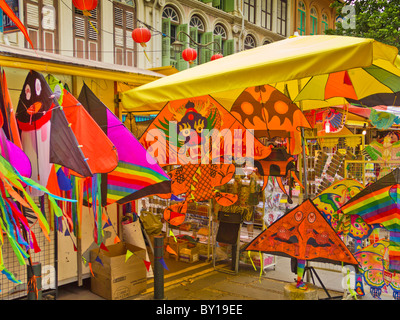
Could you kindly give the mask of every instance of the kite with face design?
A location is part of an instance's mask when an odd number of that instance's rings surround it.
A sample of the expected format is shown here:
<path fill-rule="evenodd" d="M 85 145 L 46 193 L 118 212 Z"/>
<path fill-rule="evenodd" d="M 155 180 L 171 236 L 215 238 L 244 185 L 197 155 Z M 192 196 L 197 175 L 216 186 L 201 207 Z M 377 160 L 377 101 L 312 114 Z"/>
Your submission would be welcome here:
<path fill-rule="evenodd" d="M 24 152 L 28 155 L 32 165 L 32 179 L 46 187 L 52 164 L 58 164 L 74 171 L 84 177 L 92 176 L 92 174 L 84 155 L 80 149 L 79 144 L 54 94 L 41 74 L 31 70 L 28 75 L 23 86 L 16 112 L 17 123 L 21 133 L 21 141 Z M 34 192 L 31 195 L 38 196 L 43 194 L 40 191 Z"/>

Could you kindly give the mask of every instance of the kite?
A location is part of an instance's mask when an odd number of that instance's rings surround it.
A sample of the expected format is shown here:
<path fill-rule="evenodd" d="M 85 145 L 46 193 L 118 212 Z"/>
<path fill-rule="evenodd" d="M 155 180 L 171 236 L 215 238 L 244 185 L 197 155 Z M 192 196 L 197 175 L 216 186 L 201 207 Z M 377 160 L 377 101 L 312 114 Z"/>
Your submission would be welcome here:
<path fill-rule="evenodd" d="M 237 195 L 230 194 L 217 191 L 215 187 L 223 185 L 232 179 L 235 172 L 235 164 L 241 165 L 245 162 L 266 158 L 271 152 L 271 146 L 265 146 L 248 130 L 225 109 L 210 96 L 199 97 L 168 102 L 144 133 L 140 139 L 143 146 L 152 153 L 162 167 L 173 163 L 181 166 L 169 172 L 171 179 L 171 193 L 176 196 L 185 194 L 185 202 L 168 207 L 164 212 L 164 219 L 177 225 L 183 222 L 187 207 L 187 203 L 197 201 L 203 201 L 214 198 L 220 205 L 227 206 L 234 204 L 237 200 Z"/>
<path fill-rule="evenodd" d="M 246 246 L 243 250 L 250 251 L 258 251 L 270 254 L 294 258 L 298 260 L 301 266 L 304 260 L 312 261 L 327 262 L 336 264 L 341 263 L 357 266 L 358 263 L 352 254 L 320 212 L 311 199 L 308 199 L 277 220 L 261 233 Z M 303 269 L 298 267 L 298 287 L 304 287 L 301 280 Z"/>
<path fill-rule="evenodd" d="M 72 170 L 83 177 L 87 177 L 92 175 L 89 165 L 69 124 L 62 109 L 59 105 L 53 93 L 44 78 L 41 74 L 31 70 L 26 78 L 20 97 L 17 109 L 16 115 L 18 126 L 21 132 L 21 136 L 22 146 L 24 151 L 30 159 L 32 166 L 32 179 L 43 186 L 47 185 L 49 175 L 51 170 L 52 164 L 58 164 L 64 167 Z M 32 195 L 38 196 L 44 193 L 35 191 Z"/>
<path fill-rule="evenodd" d="M 116 148 L 107 136 L 77 99 L 69 92 L 64 87 L 60 81 L 52 75 L 48 75 L 46 79 L 65 115 L 70 127 L 78 141 L 81 150 L 92 173 L 92 174 L 101 173 L 108 173 L 114 170 L 118 164 L 118 157 Z"/>
<path fill-rule="evenodd" d="M 341 207 L 342 212 L 349 215 L 354 214 L 358 215 L 367 223 L 371 225 L 375 224 L 380 225 L 387 229 L 390 233 L 389 258 L 389 271 L 400 271 L 400 218 L 399 214 L 400 200 L 400 169 L 397 168 L 382 178 L 364 188 L 363 190 L 353 197 Z"/>
<path fill-rule="evenodd" d="M 177 195 L 185 194 L 185 199 L 182 203 L 174 204 L 164 210 L 164 219 L 172 225 L 179 225 L 184 222 L 185 213 L 187 209 L 188 203 L 204 201 L 214 198 L 221 206 L 229 206 L 234 204 L 237 200 L 238 196 L 233 194 L 217 191 L 215 187 L 224 185 L 232 179 L 235 173 L 235 166 L 232 164 L 187 164 L 169 172 L 171 179 L 171 191 L 173 195 Z"/>
<path fill-rule="evenodd" d="M 238 163 L 244 160 L 243 158 L 262 159 L 269 156 L 271 147 L 265 146 L 224 108 L 210 96 L 203 96 L 194 98 L 171 101 L 167 103 L 140 138 L 141 144 L 151 153 L 161 166 L 172 165 L 184 165 L 190 163 L 201 163 L 206 164 L 211 163 Z"/>
<path fill-rule="evenodd" d="M 270 139 L 276 136 L 289 139 L 287 146 L 287 150 L 290 155 L 297 155 L 302 151 L 301 142 L 301 136 L 300 127 L 312 129 L 310 124 L 300 109 L 283 93 L 269 85 L 250 87 L 243 91 L 233 104 L 230 110 L 232 115 L 242 123 L 246 128 L 262 131 L 264 136 Z"/>
<path fill-rule="evenodd" d="M 106 174 L 102 174 L 100 179 L 102 207 L 115 202 L 120 204 L 135 200 L 146 196 L 158 194 L 169 194 L 171 191 L 171 183 L 169 177 L 128 129 L 123 124 L 118 117 L 113 114 L 95 95 L 85 83 L 80 93 L 78 100 L 99 126 L 115 146 L 118 154 L 118 165 L 113 171 Z"/>
<path fill-rule="evenodd" d="M 357 194 L 364 188 L 362 184 L 355 180 L 351 179 L 343 179 L 335 183 L 318 194 L 313 200 L 315 205 L 338 234 L 342 234 L 344 236 L 349 236 L 357 240 L 364 240 L 372 233 L 373 228 L 365 222 L 362 218 L 357 215 L 347 215 L 342 213 L 340 209 L 345 203 Z"/>
<path fill-rule="evenodd" d="M 364 280 L 370 287 L 371 295 L 375 298 L 380 299 L 383 288 L 386 292 L 389 286 L 393 291 L 392 295 L 394 299 L 399 300 L 400 298 L 400 273 L 396 272 L 392 273 L 388 269 L 389 262 L 387 258 L 387 254 L 390 243 L 387 239 L 382 239 L 356 252 L 354 255 L 359 263 L 361 272 Z"/>

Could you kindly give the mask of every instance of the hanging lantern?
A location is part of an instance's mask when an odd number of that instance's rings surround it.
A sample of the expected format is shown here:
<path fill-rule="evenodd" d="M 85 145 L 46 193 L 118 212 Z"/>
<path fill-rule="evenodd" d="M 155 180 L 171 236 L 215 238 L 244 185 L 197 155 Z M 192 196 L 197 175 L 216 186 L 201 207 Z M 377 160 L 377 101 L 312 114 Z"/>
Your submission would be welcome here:
<path fill-rule="evenodd" d="M 137 43 L 139 43 L 142 47 L 146 47 L 146 43 L 151 39 L 151 33 L 149 29 L 142 27 L 141 27 L 133 30 L 132 35 L 133 40 Z"/>
<path fill-rule="evenodd" d="M 211 57 L 211 61 L 216 60 L 224 57 L 223 56 L 223 55 L 219 53 L 218 53 L 216 54 L 215 54 Z"/>
<path fill-rule="evenodd" d="M 83 11 L 84 13 L 95 9 L 97 7 L 98 1 L 99 0 L 72 0 L 74 6 L 78 9 Z"/>
<path fill-rule="evenodd" d="M 186 48 L 182 53 L 182 57 L 184 60 L 189 62 L 189 64 L 193 64 L 193 61 L 196 60 L 197 56 L 197 53 L 195 49 L 191 48 Z"/>

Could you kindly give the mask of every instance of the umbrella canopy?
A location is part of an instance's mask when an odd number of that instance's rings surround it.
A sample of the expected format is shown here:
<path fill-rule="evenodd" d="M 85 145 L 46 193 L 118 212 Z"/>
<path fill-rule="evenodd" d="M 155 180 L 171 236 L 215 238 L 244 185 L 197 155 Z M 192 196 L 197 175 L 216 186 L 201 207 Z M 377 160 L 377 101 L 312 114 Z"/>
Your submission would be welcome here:
<path fill-rule="evenodd" d="M 362 217 L 365 222 L 369 224 L 379 224 L 386 228 L 390 233 L 390 240 L 394 243 L 389 248 L 389 258 L 390 260 L 389 269 L 400 271 L 400 252 L 399 248 L 400 236 L 400 169 L 398 168 L 365 188 L 341 207 L 343 214 L 356 214 Z"/>
<path fill-rule="evenodd" d="M 157 112 L 169 101 L 209 94 L 224 106 L 229 108 L 245 88 L 267 84 L 276 84 L 292 80 L 300 80 L 301 87 L 306 84 L 310 77 L 356 68 L 362 68 L 369 67 L 377 61 L 383 61 L 393 65 L 399 51 L 394 47 L 386 45 L 371 39 L 337 36 L 319 35 L 317 36 L 305 36 L 295 37 L 241 52 L 191 68 L 170 76 L 160 79 L 123 93 L 121 98 L 125 109 L 148 113 Z M 300 84 L 296 81 L 288 84 L 296 87 Z M 311 103 L 309 107 L 304 104 L 304 109 L 313 107 Z M 336 105 L 343 103 L 343 99 Z"/>

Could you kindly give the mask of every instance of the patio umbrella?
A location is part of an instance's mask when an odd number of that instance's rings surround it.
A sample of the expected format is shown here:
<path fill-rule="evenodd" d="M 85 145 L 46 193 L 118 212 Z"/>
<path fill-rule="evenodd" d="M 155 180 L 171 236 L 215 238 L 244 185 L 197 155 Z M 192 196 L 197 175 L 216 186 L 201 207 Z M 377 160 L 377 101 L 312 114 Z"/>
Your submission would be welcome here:
<path fill-rule="evenodd" d="M 343 214 L 355 214 L 360 216 L 367 224 L 379 224 L 386 228 L 390 233 L 389 258 L 389 270 L 400 271 L 400 248 L 399 244 L 400 240 L 400 169 L 396 168 L 395 170 L 365 188 L 341 207 Z"/>
<path fill-rule="evenodd" d="M 186 98 L 200 96 L 209 94 L 229 110 L 235 100 L 246 88 L 268 84 L 272 84 L 283 89 L 286 83 L 290 93 L 292 88 L 302 88 L 312 77 L 357 68 L 365 68 L 376 65 L 380 67 L 393 66 L 399 51 L 394 47 L 383 44 L 372 39 L 339 36 L 318 35 L 294 37 L 244 51 L 185 70 L 122 93 L 122 102 L 125 109 L 146 113 L 155 113 L 162 109 L 166 102 Z M 304 110 L 313 108 L 312 103 L 303 103 Z M 342 97 L 340 102 L 335 105 L 344 103 Z M 297 95 L 290 94 L 292 98 Z"/>

